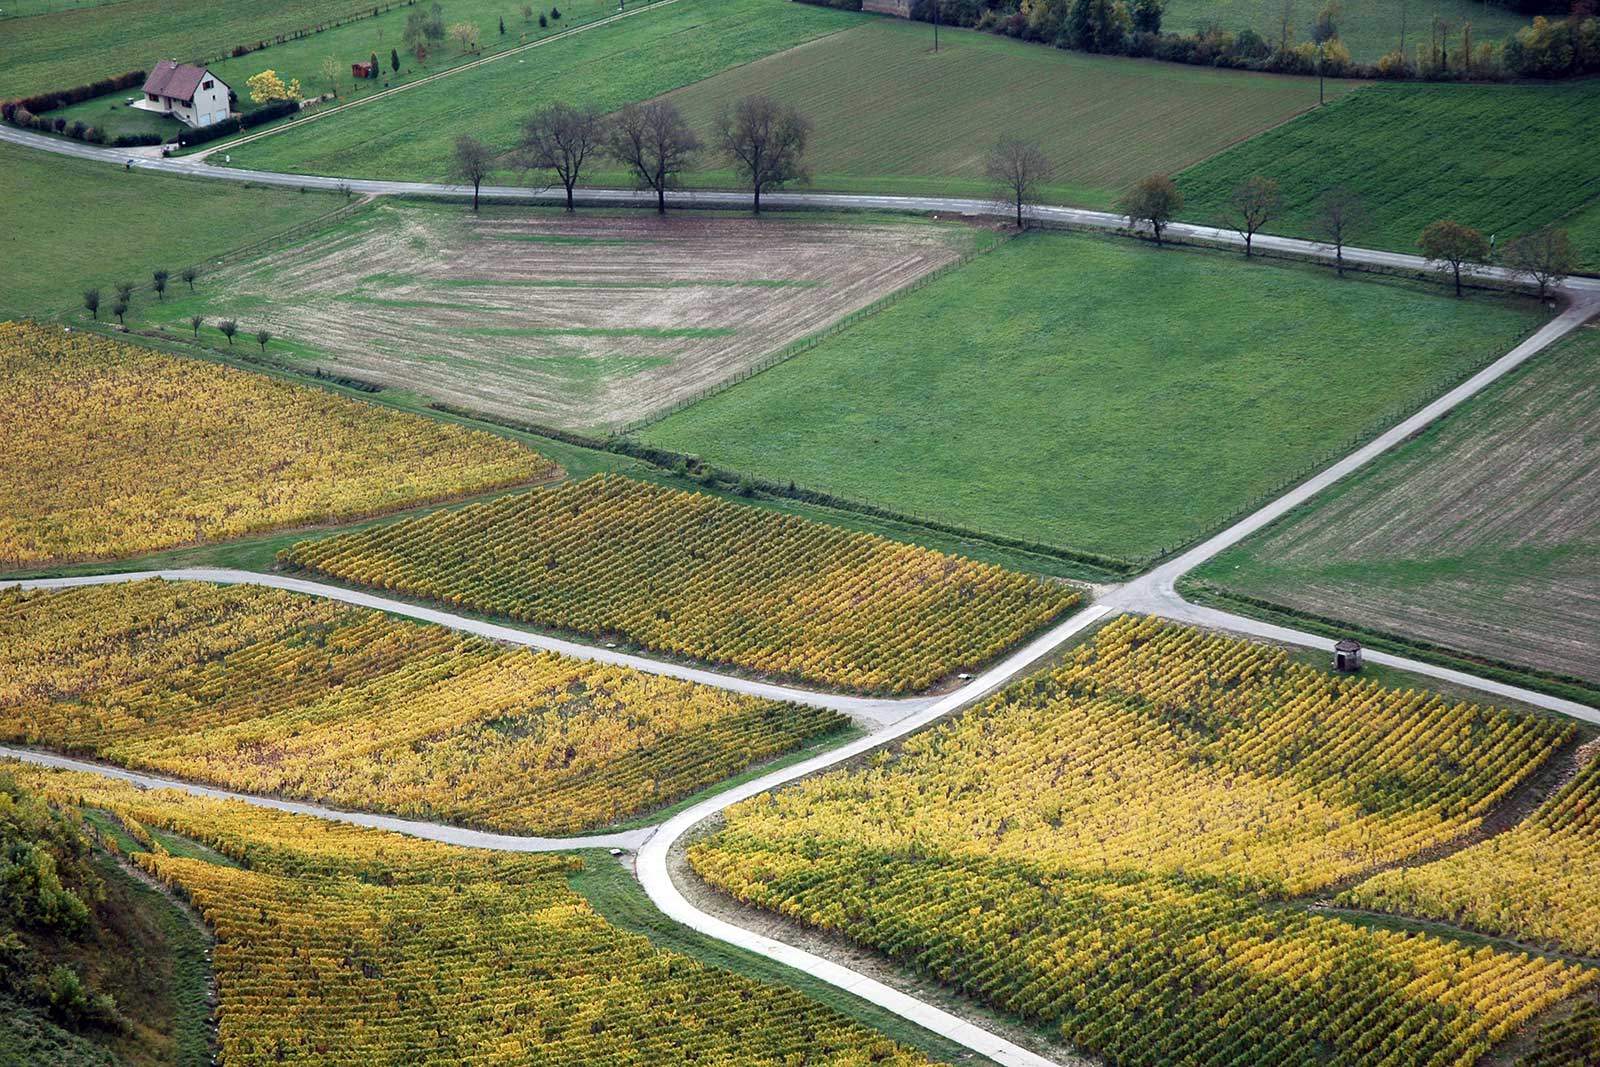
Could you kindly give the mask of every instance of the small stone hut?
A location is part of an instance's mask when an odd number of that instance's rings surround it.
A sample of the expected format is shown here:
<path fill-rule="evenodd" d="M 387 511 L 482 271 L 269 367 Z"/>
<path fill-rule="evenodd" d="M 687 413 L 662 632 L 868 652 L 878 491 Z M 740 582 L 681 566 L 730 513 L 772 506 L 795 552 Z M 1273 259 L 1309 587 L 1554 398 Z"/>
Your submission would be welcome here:
<path fill-rule="evenodd" d="M 1337 672 L 1353 673 L 1361 670 L 1363 664 L 1362 645 L 1353 639 L 1345 638 L 1336 643 L 1334 650 L 1333 667 Z"/>

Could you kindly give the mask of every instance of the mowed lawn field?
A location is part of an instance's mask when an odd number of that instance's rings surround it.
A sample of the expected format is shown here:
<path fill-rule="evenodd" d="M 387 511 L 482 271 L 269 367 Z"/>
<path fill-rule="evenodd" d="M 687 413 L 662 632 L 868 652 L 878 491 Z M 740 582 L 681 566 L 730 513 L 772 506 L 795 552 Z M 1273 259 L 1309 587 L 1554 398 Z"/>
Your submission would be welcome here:
<path fill-rule="evenodd" d="M 453 37 L 435 46 L 425 63 L 419 64 L 402 40 L 410 5 L 402 5 L 372 17 L 370 7 L 363 18 L 241 56 L 209 62 L 208 69 L 236 91 L 236 106 L 245 113 L 261 107 L 250 99 L 247 82 L 251 76 L 270 67 L 286 82 L 298 79 L 308 96 L 336 90 L 339 104 L 367 96 L 510 48 L 514 48 L 616 14 L 616 4 L 607 0 L 578 0 L 560 8 L 561 20 L 548 20 L 549 7 L 536 8 L 532 19 L 523 19 L 520 3 L 513 5 L 501 0 L 453 0 L 444 9 L 448 26 L 469 22 L 480 30 L 480 48 L 465 52 Z M 170 136 L 184 129 L 179 120 L 129 108 L 124 101 L 134 90 L 123 90 L 51 112 L 52 116 L 84 122 L 109 134 L 149 132 Z M 378 55 L 381 69 L 377 79 L 352 79 L 350 65 Z M 339 61 L 339 77 L 331 83 L 320 68 L 330 55 Z M 401 63 L 397 72 L 391 64 L 391 48 Z M 548 25 L 540 29 L 536 18 L 544 12 Z M 139 60 L 133 67 L 148 66 L 149 60 Z M 502 18 L 507 32 L 498 32 Z"/>
<path fill-rule="evenodd" d="M 763 93 L 797 106 L 816 125 L 807 153 L 817 188 L 862 192 L 985 195 L 984 155 L 1002 134 L 1037 138 L 1053 165 L 1047 194 L 1052 199 L 1098 208 L 1109 207 L 1121 190 L 1150 173 L 1176 171 L 1287 119 L 1318 102 L 1315 80 L 1086 55 L 971 31 L 943 31 L 939 53 L 931 52 L 930 26 L 880 18 L 848 33 L 836 34 L 717 75 L 670 94 L 705 137 L 710 135 L 719 109 L 748 94 Z M 737 184 L 721 160 L 707 160 L 696 184 Z M 1335 96 L 1356 83 L 1332 82 Z"/>
<path fill-rule="evenodd" d="M 214 324 L 223 317 L 238 320 L 247 334 L 264 325 L 277 336 L 269 351 L 280 360 L 415 392 L 475 411 L 565 426 L 613 429 L 714 386 L 804 336 L 1000 237 L 991 229 L 893 216 L 768 215 L 758 218 L 712 213 L 583 212 L 487 206 L 476 217 L 460 205 L 385 202 L 287 246 L 205 276 L 197 291 L 177 290 L 163 302 L 143 301 L 129 324 L 155 324 L 187 339 L 193 314 L 206 316 L 205 338 L 221 346 Z"/>
<path fill-rule="evenodd" d="M 441 180 L 448 174 L 455 138 L 467 133 L 504 152 L 515 148 L 522 120 L 539 106 L 558 100 L 610 109 L 649 98 L 828 33 L 865 24 L 866 16 L 785 0 L 671 0 L 610 24 L 422 86 L 388 99 L 320 120 L 303 123 L 231 151 L 233 165 L 271 170 L 398 179 Z"/>
<path fill-rule="evenodd" d="M 0 100 L 75 86 L 131 70 L 147 69 L 160 58 L 209 58 L 228 53 L 236 44 L 251 44 L 329 19 L 346 17 L 363 9 L 356 0 L 228 0 L 222 3 L 199 0 L 124 0 L 101 4 L 21 0 L 33 14 L 5 20 L 0 35 Z M 243 84 L 234 87 L 244 96 Z"/>
<path fill-rule="evenodd" d="M 337 209 L 344 200 L 325 195 L 135 172 L 0 143 L 0 172 L 6 176 L 6 222 L 0 226 L 0 258 L 10 265 L 0 290 L 0 320 L 30 315 L 43 317 L 77 307 L 84 287 L 102 288 L 102 318 L 108 318 L 118 282 L 148 283 L 153 269 L 170 269 L 174 289 L 180 286 L 177 271 L 209 256 L 249 244 Z M 175 224 L 174 205 L 180 205 L 181 217 Z M 152 296 L 135 294 L 135 305 Z"/>
<path fill-rule="evenodd" d="M 1017 239 L 926 286 L 818 347 L 644 430 L 645 440 L 738 469 L 975 527 L 1125 559 L 1147 557 L 1189 542 L 1391 417 L 1412 409 L 1452 380 L 1503 351 L 1544 318 L 1532 300 L 1488 297 L 1456 300 L 1438 291 L 1390 281 L 1336 280 L 1320 271 L 1100 237 L 1035 234 Z"/>
<path fill-rule="evenodd" d="M 1374 468 L 1329 490 L 1276 524 L 1204 565 L 1194 577 L 1214 587 L 1382 632 L 1406 635 L 1468 654 L 1600 682 L 1600 329 L 1588 328 L 1381 460 Z"/>
<path fill-rule="evenodd" d="M 1383 55 L 1399 46 L 1404 31 L 1406 52 L 1413 55 L 1417 45 L 1426 43 L 1432 18 L 1437 16 L 1450 26 L 1452 54 L 1459 41 L 1463 24 L 1471 22 L 1474 42 L 1499 41 L 1529 23 L 1529 17 L 1479 0 L 1438 0 L 1423 7 L 1410 5 L 1407 0 L 1340 0 L 1339 35 L 1357 62 L 1374 63 Z M 1231 33 L 1251 29 L 1273 44 L 1280 40 L 1285 4 L 1279 0 L 1166 0 L 1162 28 L 1167 32 L 1187 34 L 1214 24 Z M 1289 21 L 1297 41 L 1308 41 L 1325 0 L 1288 0 Z"/>
<path fill-rule="evenodd" d="M 1431 221 L 1448 217 L 1505 239 L 1542 225 L 1571 223 L 1586 265 L 1600 268 L 1600 151 L 1597 147 L 1600 79 L 1548 85 L 1386 85 L 1370 87 L 1270 131 L 1182 172 L 1177 180 L 1186 197 L 1185 216 L 1205 222 L 1224 210 L 1230 190 L 1241 180 L 1259 174 L 1280 182 L 1287 210 L 1267 227 L 1274 233 L 1318 238 L 1315 221 L 1319 200 L 1328 187 L 1341 182 L 1363 197 L 1370 224 L 1352 242 L 1414 252 L 1418 233 Z"/>

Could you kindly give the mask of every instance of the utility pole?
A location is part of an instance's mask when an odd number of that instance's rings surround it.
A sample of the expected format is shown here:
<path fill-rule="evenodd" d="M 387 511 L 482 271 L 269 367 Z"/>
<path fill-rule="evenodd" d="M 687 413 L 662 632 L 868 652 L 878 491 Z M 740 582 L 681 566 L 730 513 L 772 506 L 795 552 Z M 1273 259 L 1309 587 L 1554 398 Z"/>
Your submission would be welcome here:
<path fill-rule="evenodd" d="M 939 12 L 940 0 L 931 0 L 933 7 L 934 51 L 936 54 L 939 49 Z"/>

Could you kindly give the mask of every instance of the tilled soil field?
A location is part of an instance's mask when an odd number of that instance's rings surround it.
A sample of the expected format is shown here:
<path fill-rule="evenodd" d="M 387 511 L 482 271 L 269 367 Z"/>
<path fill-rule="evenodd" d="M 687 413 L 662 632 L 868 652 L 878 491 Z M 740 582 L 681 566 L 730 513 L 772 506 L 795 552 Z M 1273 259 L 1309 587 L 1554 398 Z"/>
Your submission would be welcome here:
<path fill-rule="evenodd" d="M 159 313 L 178 326 L 200 305 L 208 318 L 235 317 L 249 333 L 264 324 L 281 340 L 272 351 L 332 373 L 410 390 L 470 409 L 568 427 L 612 428 L 638 420 L 732 378 L 770 355 L 963 255 L 985 236 L 971 227 L 918 220 L 849 224 L 823 219 L 691 215 L 591 215 L 487 208 L 480 218 L 435 205 L 382 204 L 340 229 L 209 278 L 200 294 L 169 300 Z"/>
<path fill-rule="evenodd" d="M 1376 468 L 1210 563 L 1199 576 L 1228 590 L 1385 632 L 1413 635 L 1451 649 L 1600 682 L 1600 447 L 1600 329 L 1588 328 L 1519 374 L 1401 448 Z"/>

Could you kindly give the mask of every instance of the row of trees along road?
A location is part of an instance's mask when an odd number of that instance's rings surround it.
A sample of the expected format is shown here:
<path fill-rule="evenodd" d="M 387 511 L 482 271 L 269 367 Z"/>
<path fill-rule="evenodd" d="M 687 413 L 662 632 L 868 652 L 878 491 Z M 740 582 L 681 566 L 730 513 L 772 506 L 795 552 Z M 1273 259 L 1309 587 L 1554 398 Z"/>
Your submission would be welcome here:
<path fill-rule="evenodd" d="M 698 161 L 707 147 L 670 100 L 630 104 L 608 118 L 593 106 L 578 107 L 565 103 L 552 103 L 525 119 L 518 147 L 506 155 L 467 135 L 457 139 L 452 177 L 474 186 L 473 209 L 478 210 L 480 187 L 495 168 L 509 161 L 517 170 L 552 175 L 565 189 L 567 210 L 574 210 L 574 191 L 587 169 L 604 157 L 628 169 L 638 188 L 654 191 L 659 213 L 666 213 L 666 192 L 679 186 L 682 174 Z M 791 181 L 810 179 L 803 157 L 812 126 L 808 119 L 793 108 L 761 95 L 751 95 L 722 110 L 715 119 L 712 149 L 730 164 L 752 191 L 754 212 L 760 213 L 762 193 Z"/>
<path fill-rule="evenodd" d="M 1426 258 L 1451 276 L 1456 296 L 1463 295 L 1462 270 L 1498 262 L 1536 285 L 1540 301 L 1578 266 L 1577 252 L 1565 230 L 1546 227 L 1516 237 L 1506 245 L 1503 255 L 1496 257 L 1494 242 L 1480 231 L 1445 218 L 1428 224 L 1416 242 Z M 1216 223 L 1241 235 L 1246 258 L 1253 254 L 1253 238 L 1283 211 L 1284 203 L 1275 180 L 1255 175 L 1239 183 L 1230 193 L 1224 215 Z M 1363 236 L 1368 220 L 1363 201 L 1345 186 L 1336 185 L 1323 192 L 1313 219 L 1314 231 L 1335 250 L 1335 267 L 1342 278 L 1345 268 L 1344 247 Z M 1131 225 L 1147 225 L 1159 247 L 1164 229 L 1183 208 L 1183 196 L 1174 182 L 1162 174 L 1140 180 L 1118 200 L 1117 210 L 1128 217 Z M 1022 199 L 1018 198 L 1018 217 L 1020 225 Z"/>
<path fill-rule="evenodd" d="M 666 196 L 706 147 L 670 100 L 629 104 L 609 119 L 593 108 L 554 102 L 525 119 L 519 145 L 511 154 L 513 164 L 524 171 L 553 174 L 565 189 L 567 210 L 574 210 L 574 191 L 587 167 L 604 156 L 628 168 L 638 188 L 654 190 L 659 213 L 666 212 Z M 803 158 L 812 123 L 795 109 L 762 95 L 751 95 L 718 113 L 713 145 L 752 189 L 754 212 L 759 213 L 762 192 L 810 176 Z M 1026 226 L 1025 208 L 1037 203 L 1052 166 L 1037 141 L 1005 136 L 986 155 L 986 175 L 1001 200 L 1014 208 L 1016 226 Z M 1504 264 L 1537 284 L 1540 300 L 1577 266 L 1577 255 L 1565 230 L 1546 228 L 1515 238 L 1507 247 Z M 1479 231 L 1444 218 L 1425 227 L 1417 243 L 1427 258 L 1451 272 L 1457 297 L 1462 295 L 1462 269 L 1493 261 L 1493 243 Z M 1257 175 L 1240 182 L 1231 192 L 1219 224 L 1240 233 L 1246 258 L 1253 256 L 1253 240 L 1284 208 L 1277 181 Z M 1120 197 L 1115 207 L 1134 225 L 1147 225 L 1159 247 L 1164 230 L 1183 208 L 1183 194 L 1169 177 L 1157 174 L 1141 180 Z M 1363 232 L 1367 219 L 1362 200 L 1343 185 L 1334 185 L 1321 196 L 1314 222 L 1319 235 L 1334 247 L 1337 274 L 1345 274 L 1344 247 Z M 474 185 L 473 210 L 478 211 L 480 185 L 500 162 L 500 155 L 469 135 L 457 139 L 453 176 Z"/>

